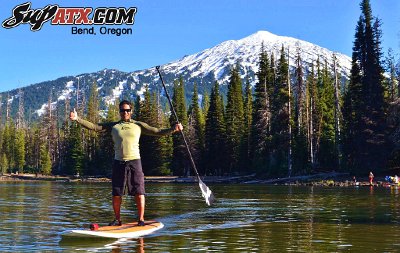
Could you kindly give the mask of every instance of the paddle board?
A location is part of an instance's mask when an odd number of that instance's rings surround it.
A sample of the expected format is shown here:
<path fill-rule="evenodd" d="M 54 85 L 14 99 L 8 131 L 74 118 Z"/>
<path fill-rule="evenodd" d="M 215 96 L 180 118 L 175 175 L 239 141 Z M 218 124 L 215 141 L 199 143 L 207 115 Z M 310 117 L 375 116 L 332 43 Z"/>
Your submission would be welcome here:
<path fill-rule="evenodd" d="M 138 226 L 136 222 L 123 224 L 120 226 L 105 226 L 99 227 L 95 226 L 95 230 L 86 229 L 78 230 L 69 230 L 62 235 L 66 237 L 89 238 L 135 238 L 150 234 L 164 227 L 163 223 L 156 221 L 145 221 L 145 226 Z"/>

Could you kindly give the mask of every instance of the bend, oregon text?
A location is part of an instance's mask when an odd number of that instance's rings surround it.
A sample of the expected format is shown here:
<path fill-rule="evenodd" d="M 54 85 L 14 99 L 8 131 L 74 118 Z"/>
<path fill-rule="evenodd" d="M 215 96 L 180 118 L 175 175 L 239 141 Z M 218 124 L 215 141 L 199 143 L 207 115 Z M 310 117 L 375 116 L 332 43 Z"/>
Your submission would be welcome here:
<path fill-rule="evenodd" d="M 98 27 L 85 28 L 81 28 L 74 25 L 71 29 L 71 34 L 76 35 L 98 35 L 96 34 L 105 35 L 112 35 L 116 36 L 127 35 L 131 35 L 133 32 L 132 28 L 112 28 L 104 26 Z"/>

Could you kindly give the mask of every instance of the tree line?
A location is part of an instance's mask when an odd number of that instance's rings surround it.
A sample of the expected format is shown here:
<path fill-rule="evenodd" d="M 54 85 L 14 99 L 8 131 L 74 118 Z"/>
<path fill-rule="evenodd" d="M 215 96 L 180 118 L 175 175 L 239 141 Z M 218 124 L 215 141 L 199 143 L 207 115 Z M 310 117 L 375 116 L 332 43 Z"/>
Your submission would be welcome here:
<path fill-rule="evenodd" d="M 381 24 L 379 19 L 373 17 L 369 1 L 363 0 L 360 5 L 362 13 L 357 24 L 353 49 L 351 75 L 346 83 L 338 71 L 338 62 L 334 54 L 331 59 L 316 59 L 307 66 L 301 57 L 301 48 L 295 48 L 294 71 L 289 69 L 289 48 L 282 47 L 279 54 L 267 53 L 262 45 L 259 56 L 257 81 L 253 88 L 247 79 L 241 77 L 240 65 L 232 66 L 226 96 L 222 96 L 219 83 L 215 82 L 210 92 L 200 96 L 195 82 L 191 101 L 185 100 L 185 84 L 182 78 L 174 80 L 172 102 L 186 134 L 193 157 L 201 175 L 230 175 L 256 173 L 268 177 L 290 176 L 328 170 L 346 171 L 356 174 L 364 174 L 372 170 L 378 173 L 390 167 L 400 166 L 400 155 L 388 137 L 394 127 L 386 120 L 391 103 L 399 98 L 399 70 L 395 68 L 393 52 L 389 52 L 386 62 L 389 78 L 384 77 L 385 70 L 381 45 Z M 46 110 L 38 123 L 24 125 L 22 101 L 15 121 L 7 115 L 6 123 L 0 127 L 0 169 L 2 173 L 13 172 L 28 172 L 65 175 L 110 175 L 113 156 L 113 147 L 110 135 L 89 131 L 68 119 L 68 113 L 71 109 L 69 99 L 64 104 L 64 109 L 53 104 L 51 94 Z M 160 137 L 141 136 L 140 145 L 143 168 L 146 175 L 169 175 L 186 176 L 192 174 L 185 146 L 180 135 Z M 134 119 L 162 128 L 174 124 L 175 120 L 160 92 L 146 88 L 142 98 L 138 96 L 134 102 Z M 75 106 L 80 116 L 92 122 L 119 121 L 118 100 L 108 105 L 106 116 L 101 118 L 97 83 L 93 82 L 88 100 L 83 96 Z"/>

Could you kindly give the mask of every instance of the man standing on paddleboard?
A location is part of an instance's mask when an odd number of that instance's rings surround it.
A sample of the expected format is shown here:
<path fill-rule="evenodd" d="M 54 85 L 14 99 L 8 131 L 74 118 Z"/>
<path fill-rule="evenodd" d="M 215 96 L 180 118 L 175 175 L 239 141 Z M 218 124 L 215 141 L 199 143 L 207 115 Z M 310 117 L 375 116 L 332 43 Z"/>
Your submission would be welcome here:
<path fill-rule="evenodd" d="M 179 123 L 171 128 L 161 129 L 152 127 L 145 123 L 131 119 L 132 113 L 132 104 L 128 101 L 124 100 L 120 102 L 119 107 L 121 120 L 117 122 L 112 122 L 96 124 L 90 122 L 83 119 L 79 118 L 76 111 L 70 112 L 70 119 L 77 122 L 88 129 L 100 132 L 110 132 L 114 143 L 114 150 L 115 154 L 112 172 L 112 201 L 115 218 L 109 225 L 112 226 L 119 226 L 122 224 L 120 215 L 120 211 L 122 200 L 122 196 L 126 193 L 129 195 L 134 196 L 138 211 L 138 226 L 145 226 L 144 220 L 145 202 L 144 176 L 140 159 L 139 144 L 140 134 L 159 136 L 163 136 L 175 133 L 183 130 L 183 126 Z"/>

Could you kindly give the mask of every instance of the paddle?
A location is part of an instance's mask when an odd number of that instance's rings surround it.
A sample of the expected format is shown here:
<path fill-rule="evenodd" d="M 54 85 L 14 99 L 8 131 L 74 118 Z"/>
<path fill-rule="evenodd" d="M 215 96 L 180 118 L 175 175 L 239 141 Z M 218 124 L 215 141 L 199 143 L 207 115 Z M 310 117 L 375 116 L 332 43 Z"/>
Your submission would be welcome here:
<path fill-rule="evenodd" d="M 197 177 L 198 182 L 202 193 L 202 195 L 205 199 L 207 205 L 211 205 L 214 201 L 215 200 L 214 196 L 212 192 L 204 183 L 200 178 L 194 161 L 187 142 L 183 131 L 180 131 L 187 150 L 191 163 L 193 169 Z M 160 77 L 165 93 L 170 105 L 172 111 L 174 115 L 177 122 L 179 122 L 179 120 L 172 103 L 168 93 L 162 76 L 160 70 L 160 66 L 156 66 L 157 71 Z"/>

